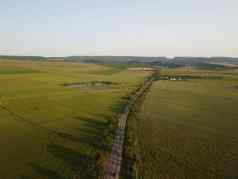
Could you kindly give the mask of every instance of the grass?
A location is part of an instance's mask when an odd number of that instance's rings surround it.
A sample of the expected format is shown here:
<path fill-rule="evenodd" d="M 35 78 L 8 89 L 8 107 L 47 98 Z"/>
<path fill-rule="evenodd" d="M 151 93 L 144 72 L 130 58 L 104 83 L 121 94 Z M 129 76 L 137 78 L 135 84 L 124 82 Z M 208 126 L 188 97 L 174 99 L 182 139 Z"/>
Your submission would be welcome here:
<path fill-rule="evenodd" d="M 124 101 L 124 97 L 129 95 L 133 90 L 137 88 L 151 72 L 135 72 L 120 68 L 90 64 L 84 64 L 69 62 L 20 61 L 8 61 L 0 60 L 0 144 L 2 147 L 0 149 L 1 162 L 0 166 L 0 178 L 9 179 L 17 178 L 22 179 L 69 179 L 76 175 L 82 178 L 97 178 L 102 175 L 103 168 L 108 155 L 116 122 L 116 116 Z M 86 83 L 92 81 L 107 81 L 117 85 L 101 90 L 95 90 L 91 88 L 84 90 L 77 88 L 67 88 L 61 84 L 80 83 Z"/>
<path fill-rule="evenodd" d="M 36 69 L 34 70 L 30 68 L 26 68 L 23 66 L 19 66 L 21 65 L 17 63 L 7 62 L 6 62 L 2 60 L 0 60 L 0 67 L 1 65 L 0 75 L 13 74 L 22 74 L 29 73 L 40 72 Z"/>
<path fill-rule="evenodd" d="M 237 131 L 238 125 L 238 112 L 237 108 L 238 104 L 238 91 L 235 87 L 238 82 L 238 71 L 234 69 L 232 70 L 207 70 L 188 68 L 178 68 L 173 70 L 167 69 L 163 69 L 160 75 L 177 76 L 184 75 L 194 77 L 200 76 L 204 78 L 194 78 L 184 81 L 159 80 L 155 82 L 145 99 L 136 109 L 135 113 L 131 115 L 127 131 L 127 143 L 125 156 L 133 162 L 130 170 L 134 169 L 134 177 L 149 179 L 153 178 L 186 179 L 184 178 L 203 179 L 211 178 L 216 179 L 229 178 L 233 179 L 238 178 L 237 165 L 238 167 L 238 135 Z M 222 78 L 207 78 L 216 76 Z"/>

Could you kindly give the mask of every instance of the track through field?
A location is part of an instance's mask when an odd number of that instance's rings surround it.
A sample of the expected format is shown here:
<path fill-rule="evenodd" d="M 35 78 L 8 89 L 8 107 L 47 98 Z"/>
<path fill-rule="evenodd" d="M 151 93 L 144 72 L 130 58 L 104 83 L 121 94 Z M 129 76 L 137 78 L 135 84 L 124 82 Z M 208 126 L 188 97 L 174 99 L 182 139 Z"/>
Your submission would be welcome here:
<path fill-rule="evenodd" d="M 139 97 L 143 95 L 146 91 L 152 84 L 154 80 L 153 74 L 149 79 L 150 80 L 146 80 L 140 89 L 138 89 L 136 93 L 131 97 L 131 99 L 125 107 L 123 111 L 119 117 L 118 122 L 118 128 L 117 128 L 110 156 L 110 158 L 108 161 L 105 175 L 105 179 L 119 179 L 121 167 L 123 157 L 123 149 L 125 134 L 127 120 L 130 112 L 133 106 Z"/>

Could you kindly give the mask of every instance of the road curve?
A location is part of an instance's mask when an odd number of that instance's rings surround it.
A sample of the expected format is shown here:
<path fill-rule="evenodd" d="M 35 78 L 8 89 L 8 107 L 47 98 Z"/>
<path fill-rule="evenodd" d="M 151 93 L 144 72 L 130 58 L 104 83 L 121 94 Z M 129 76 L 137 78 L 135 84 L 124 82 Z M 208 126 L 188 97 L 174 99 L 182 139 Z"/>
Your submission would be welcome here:
<path fill-rule="evenodd" d="M 125 133 L 128 116 L 132 107 L 135 103 L 138 98 L 143 95 L 146 90 L 150 87 L 154 79 L 152 74 L 152 76 L 149 79 L 144 82 L 143 86 L 139 89 L 137 91 L 131 98 L 131 99 L 128 103 L 124 108 L 123 112 L 119 115 L 118 122 L 118 127 L 116 131 L 115 137 L 113 143 L 111 152 L 110 157 L 107 163 L 106 167 L 105 176 L 104 178 L 107 179 L 119 179 L 121 166 L 122 162 L 123 147 L 124 143 Z"/>

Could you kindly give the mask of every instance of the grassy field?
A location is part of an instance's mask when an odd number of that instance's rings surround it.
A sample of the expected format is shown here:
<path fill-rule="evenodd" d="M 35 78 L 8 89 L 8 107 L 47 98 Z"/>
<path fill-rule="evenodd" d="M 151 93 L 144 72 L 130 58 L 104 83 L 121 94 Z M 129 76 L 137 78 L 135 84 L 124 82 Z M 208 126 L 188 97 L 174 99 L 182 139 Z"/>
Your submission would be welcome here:
<path fill-rule="evenodd" d="M 188 68 L 178 68 L 176 69 L 163 69 L 160 74 L 162 77 L 180 77 L 186 76 L 186 80 L 177 81 L 165 80 L 160 80 L 156 81 L 142 103 L 138 106 L 135 113 L 131 115 L 127 131 L 127 140 L 126 155 L 138 160 L 134 165 L 134 171 L 136 169 L 138 178 L 153 179 L 225 179 L 238 179 L 238 112 L 237 108 L 238 104 L 238 70 L 207 70 Z"/>
<path fill-rule="evenodd" d="M 82 178 L 97 178 L 96 176 L 100 175 L 112 141 L 112 137 L 116 122 L 115 117 L 123 102 L 124 97 L 129 95 L 151 72 L 137 72 L 119 68 L 96 65 L 65 62 L 19 61 L 7 60 L 0 60 L 0 162 L 0 178 L 9 179 L 68 179 L 76 175 Z M 83 89 L 64 86 L 63 84 L 86 83 L 92 81 L 107 81 L 111 84 L 107 89 L 104 85 L 103 90 L 99 88 L 89 88 Z"/>

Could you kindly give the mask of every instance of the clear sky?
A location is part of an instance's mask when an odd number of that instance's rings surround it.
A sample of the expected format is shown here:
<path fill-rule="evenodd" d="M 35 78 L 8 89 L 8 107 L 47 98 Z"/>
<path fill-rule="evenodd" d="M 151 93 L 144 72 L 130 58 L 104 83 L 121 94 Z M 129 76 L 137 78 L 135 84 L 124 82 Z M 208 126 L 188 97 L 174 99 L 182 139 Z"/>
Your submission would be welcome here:
<path fill-rule="evenodd" d="M 0 54 L 19 55 L 67 56 L 74 55 L 127 55 L 150 56 L 229 56 L 238 57 L 238 0 L 11 0 L 10 0 L 0 0 Z"/>

